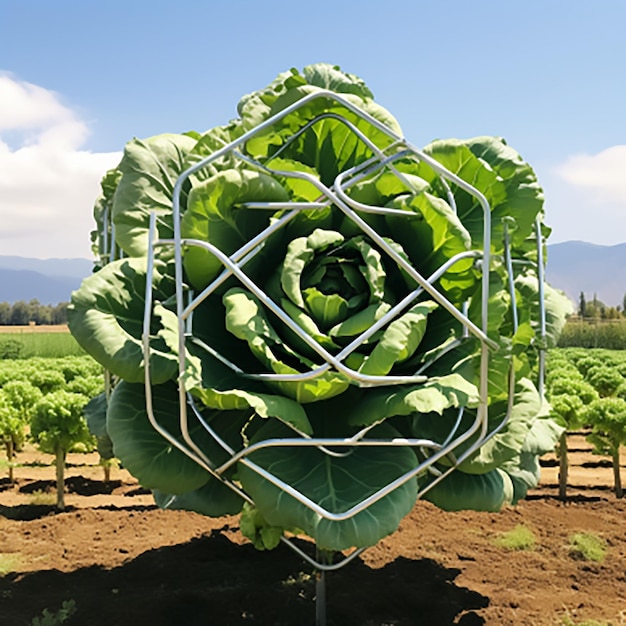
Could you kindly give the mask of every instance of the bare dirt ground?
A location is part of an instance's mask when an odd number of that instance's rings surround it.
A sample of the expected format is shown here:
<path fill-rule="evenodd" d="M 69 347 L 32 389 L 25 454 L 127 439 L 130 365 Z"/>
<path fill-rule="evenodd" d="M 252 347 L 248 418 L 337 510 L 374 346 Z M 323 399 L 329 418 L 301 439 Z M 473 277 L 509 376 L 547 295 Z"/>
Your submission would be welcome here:
<path fill-rule="evenodd" d="M 74 601 L 75 613 L 63 624 L 84 626 L 303 625 L 316 623 L 313 568 L 284 545 L 272 552 L 258 552 L 239 534 L 235 518 L 210 519 L 191 513 L 157 510 L 150 496 L 124 470 L 114 470 L 111 483 L 105 484 L 95 455 L 71 455 L 66 479 L 66 511 L 57 513 L 50 503 L 53 473 L 50 457 L 28 448 L 18 456 L 15 485 L 0 479 L 0 572 L 0 625 L 27 626 L 46 609 L 55 615 L 64 601 Z M 431 626 L 462 625 L 527 626 L 557 625 L 614 626 L 626 624 L 626 499 L 618 500 L 611 493 L 612 473 L 605 459 L 591 455 L 583 437 L 572 437 L 570 487 L 568 502 L 558 501 L 556 460 L 546 456 L 542 484 L 522 503 L 496 514 L 470 512 L 446 513 L 420 501 L 396 532 L 339 570 L 326 574 L 327 626 Z M 603 563 L 574 559 L 568 548 L 572 533 L 594 533 L 606 542 L 607 556 Z M 532 549 L 511 551 L 496 545 L 496 538 L 522 524 L 534 532 L 537 544 Z M 302 540 L 299 544 L 311 553 L 312 545 Z"/>
<path fill-rule="evenodd" d="M 18 325 L 0 326 L 0 333 L 5 334 L 34 333 L 44 333 L 57 332 L 68 333 L 69 331 L 67 324 L 53 325 L 37 325 L 31 324 L 29 325 Z"/>

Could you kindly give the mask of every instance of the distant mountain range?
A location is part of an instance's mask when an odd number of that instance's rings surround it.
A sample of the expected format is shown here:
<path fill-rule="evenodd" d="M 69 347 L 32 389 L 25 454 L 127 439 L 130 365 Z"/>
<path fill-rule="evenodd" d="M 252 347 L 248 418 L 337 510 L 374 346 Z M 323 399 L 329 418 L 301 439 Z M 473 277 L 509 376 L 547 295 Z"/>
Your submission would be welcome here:
<path fill-rule="evenodd" d="M 591 301 L 595 295 L 599 301 L 609 306 L 622 306 L 626 292 L 626 242 L 608 247 L 579 241 L 569 241 L 548 246 L 546 277 L 549 284 L 562 290 L 578 305 L 580 293 L 584 293 L 587 301 Z"/>
<path fill-rule="evenodd" d="M 577 241 L 548 245 L 546 279 L 552 286 L 562 290 L 577 304 L 582 291 L 589 302 L 595 295 L 603 303 L 610 306 L 622 305 L 626 289 L 626 243 L 610 246 L 604 246 Z M 8 302 L 12 304 L 17 301 L 36 299 L 43 304 L 56 304 L 69 301 L 71 292 L 79 287 L 82 279 L 92 273 L 93 262 L 83 258 L 64 259 L 38 259 L 13 256 L 0 256 L 0 302 Z"/>
<path fill-rule="evenodd" d="M 92 273 L 93 262 L 89 260 L 80 258 L 64 259 L 38 259 L 13 256 L 0 256 L 0 302 L 12 303 L 22 300 L 27 302 L 35 298 L 42 304 L 48 304 L 55 305 L 62 302 L 68 302 L 72 291 L 79 287 L 83 278 Z"/>

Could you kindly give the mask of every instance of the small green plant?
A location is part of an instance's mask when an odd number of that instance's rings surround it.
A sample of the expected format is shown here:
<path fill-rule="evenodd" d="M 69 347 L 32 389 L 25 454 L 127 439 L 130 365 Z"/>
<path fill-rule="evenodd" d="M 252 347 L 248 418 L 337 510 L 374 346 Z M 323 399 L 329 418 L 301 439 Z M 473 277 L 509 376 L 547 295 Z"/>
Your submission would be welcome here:
<path fill-rule="evenodd" d="M 103 468 L 104 474 L 104 482 L 106 483 L 110 482 L 111 476 L 111 471 L 115 469 L 119 469 L 120 465 L 118 458 L 103 458 L 101 457 L 98 464 Z"/>
<path fill-rule="evenodd" d="M 8 573 L 15 571 L 20 562 L 20 555 L 15 553 L 0 553 L 0 576 L 3 576 Z"/>
<path fill-rule="evenodd" d="M 21 342 L 15 339 L 8 338 L 0 340 L 0 359 L 17 359 L 21 357 L 23 350 L 23 346 Z"/>
<path fill-rule="evenodd" d="M 34 505 L 53 505 L 56 503 L 57 497 L 55 493 L 45 491 L 41 490 L 36 490 L 29 495 L 28 500 L 29 504 Z"/>
<path fill-rule="evenodd" d="M 562 617 L 560 623 L 563 626 L 609 626 L 609 623 L 605 621 L 599 621 L 592 619 L 585 619 L 581 621 L 577 621 L 568 614 Z"/>
<path fill-rule="evenodd" d="M 14 483 L 14 462 L 15 452 L 21 448 L 24 442 L 26 427 L 31 415 L 32 407 L 42 398 L 42 392 L 26 380 L 8 380 L 1 385 L 0 394 L 0 443 L 5 447 L 8 466 L 9 482 Z"/>
<path fill-rule="evenodd" d="M 36 616 L 31 622 L 31 626 L 56 626 L 65 622 L 76 612 L 76 605 L 75 600 L 71 599 L 63 602 L 60 609 L 55 613 L 50 612 L 48 609 L 44 609 L 41 616 Z"/>
<path fill-rule="evenodd" d="M 513 529 L 503 533 L 494 540 L 496 546 L 510 550 L 528 550 L 533 549 L 536 543 L 536 537 L 532 530 L 523 525 L 518 525 Z"/>
<path fill-rule="evenodd" d="M 84 409 L 89 399 L 81 394 L 60 390 L 56 390 L 46 394 L 35 404 L 30 425 L 30 435 L 41 451 L 55 455 L 56 479 L 57 494 L 56 505 L 59 510 L 65 510 L 64 487 L 65 466 L 67 453 L 77 444 L 93 442 L 93 438 L 88 429 L 84 414 Z"/>
<path fill-rule="evenodd" d="M 570 536 L 569 541 L 569 554 L 574 558 L 581 560 L 598 562 L 599 563 L 603 562 L 606 556 L 607 548 L 605 541 L 600 537 L 592 533 L 577 533 Z"/>

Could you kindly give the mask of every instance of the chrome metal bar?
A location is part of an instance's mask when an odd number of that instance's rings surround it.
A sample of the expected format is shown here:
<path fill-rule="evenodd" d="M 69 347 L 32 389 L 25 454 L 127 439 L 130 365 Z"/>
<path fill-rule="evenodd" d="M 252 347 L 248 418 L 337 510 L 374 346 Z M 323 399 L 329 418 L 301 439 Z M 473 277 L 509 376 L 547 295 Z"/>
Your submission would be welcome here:
<path fill-rule="evenodd" d="M 303 559 L 317 569 L 325 571 L 334 571 L 339 569 L 364 552 L 365 548 L 354 549 L 350 554 L 344 556 L 342 560 L 338 562 L 330 564 L 324 563 L 314 559 L 301 549 L 286 536 L 281 537 L 281 541 L 287 545 Z"/>
<path fill-rule="evenodd" d="M 101 232 L 103 241 L 102 242 L 102 249 L 99 253 L 101 258 L 109 256 L 109 208 L 108 203 L 103 212 L 102 219 L 102 228 Z M 111 260 L 109 257 L 109 262 Z"/>
<path fill-rule="evenodd" d="M 515 292 L 513 267 L 510 244 L 510 239 L 508 225 L 505 221 L 504 226 L 504 247 L 505 261 L 507 273 L 509 293 L 511 298 L 511 307 L 513 322 L 513 327 L 515 333 L 518 328 L 518 315 Z"/>
<path fill-rule="evenodd" d="M 274 313 L 280 320 L 323 358 L 328 364 L 333 366 L 339 372 L 362 384 L 420 383 L 425 381 L 425 377 L 403 376 L 370 376 L 362 374 L 345 366 L 339 359 L 331 354 L 307 333 L 280 307 L 237 266 L 231 263 L 229 258 L 217 248 L 211 244 L 199 240 L 185 239 L 181 242 L 187 246 L 192 245 L 202 247 L 208 250 L 221 261 L 224 265 L 229 267 L 233 275 L 237 277 L 262 303 L 265 307 Z M 318 372 L 303 374 L 296 374 L 287 378 L 290 380 L 304 380 L 313 376 L 319 376 Z M 245 374 L 252 378 L 263 378 L 263 375 Z M 403 301 L 403 309 L 407 303 Z"/>
<path fill-rule="evenodd" d="M 438 451 L 442 446 L 430 440 L 413 438 L 375 439 L 367 439 L 310 437 L 303 438 L 291 438 L 269 439 L 248 446 L 238 452 L 233 454 L 231 459 L 216 469 L 217 473 L 222 473 L 240 460 L 261 449 L 283 447 L 291 448 L 296 447 L 348 447 L 352 448 L 363 447 L 420 447 L 431 448 Z"/>
<path fill-rule="evenodd" d="M 238 264 L 233 264 L 227 256 L 214 246 L 203 241 L 183 239 L 183 244 L 188 246 L 192 245 L 202 247 L 210 251 L 229 269 L 228 273 L 235 276 L 271 311 L 288 327 L 304 341 L 327 363 L 306 373 L 288 374 L 249 374 L 244 372 L 229 360 L 211 348 L 210 351 L 214 356 L 240 374 L 253 379 L 281 381 L 301 381 L 318 377 L 334 367 L 337 371 L 358 382 L 363 386 L 379 384 L 397 384 L 426 382 L 426 377 L 417 375 L 409 376 L 396 376 L 392 375 L 378 376 L 365 375 L 344 365 L 343 360 L 365 341 L 408 307 L 424 290 L 420 287 L 409 293 L 385 314 L 335 356 L 331 354 L 303 329 L 259 287 L 243 272 Z M 440 278 L 447 270 L 460 260 L 467 258 L 476 258 L 479 252 L 468 251 L 455 256 L 437 270 L 428 280 L 434 282 Z"/>
<path fill-rule="evenodd" d="M 158 423 L 154 414 L 152 398 L 152 384 L 150 376 L 150 323 L 152 312 L 152 277 L 154 269 L 154 247 L 153 243 L 156 237 L 156 215 L 153 211 L 150 215 L 148 250 L 146 274 L 146 287 L 142 339 L 144 358 L 144 374 L 146 409 L 147 415 L 152 427 L 176 448 L 191 458 L 208 471 L 212 470 L 211 463 L 192 441 L 190 445 L 193 452 L 188 449 Z M 186 411 L 186 401 L 183 406 L 179 407 L 181 414 Z"/>
<path fill-rule="evenodd" d="M 538 366 L 539 371 L 538 376 L 538 387 L 541 397 L 544 397 L 545 374 L 546 346 L 547 337 L 546 332 L 545 288 L 544 262 L 543 247 L 544 242 L 541 230 L 541 220 L 538 214 L 535 221 L 537 249 L 537 270 L 539 306 L 540 346 L 538 358 L 539 359 Z"/>
<path fill-rule="evenodd" d="M 111 218 L 110 231 L 110 243 L 109 262 L 113 262 L 116 258 L 116 244 L 115 233 L 116 231 L 115 224 Z"/>
<path fill-rule="evenodd" d="M 173 199 L 174 234 L 173 240 L 156 241 L 156 214 L 151 215 L 146 297 L 142 338 L 145 366 L 146 408 L 153 427 L 172 444 L 252 504 L 252 499 L 222 474 L 236 463 L 243 464 L 326 520 L 341 521 L 350 519 L 407 482 L 430 470 L 440 473 L 426 487 L 420 487 L 420 495 L 442 480 L 481 445 L 504 427 L 512 406 L 514 375 L 509 376 L 509 402 L 506 419 L 489 433 L 487 404 L 489 350 L 498 346 L 488 335 L 489 277 L 491 262 L 491 211 L 488 201 L 480 192 L 349 101 L 333 92 L 322 91 L 306 96 L 181 173 L 175 184 Z M 463 432 L 458 433 L 463 414 L 463 407 L 443 444 L 420 438 L 365 439 L 372 425 L 347 438 L 319 438 L 296 432 L 294 437 L 262 441 L 236 451 L 222 440 L 187 395 L 182 382 L 186 369 L 186 342 L 189 337 L 191 316 L 199 304 L 231 276 L 236 277 L 273 313 L 326 361 L 321 367 L 326 372 L 332 367 L 348 378 L 364 385 L 385 385 L 397 382 L 422 383 L 428 378 L 418 374 L 406 377 L 380 376 L 365 376 L 345 366 L 343 360 L 364 341 L 396 316 L 425 292 L 462 325 L 464 335 L 471 333 L 480 340 L 479 392 L 480 400 L 474 421 Z M 399 158 L 411 155 L 430 166 L 441 179 L 451 207 L 456 211 L 455 199 L 449 183 L 453 183 L 474 197 L 482 207 L 484 216 L 482 251 L 468 251 L 451 259 L 428 278 L 424 277 L 359 216 L 357 211 L 385 213 L 388 209 L 354 203 L 343 190 L 364 175 L 363 164 L 339 174 L 330 188 L 311 176 L 293 172 L 280 172 L 241 154 L 235 155 L 255 167 L 280 175 L 306 179 L 320 192 L 321 203 L 246 203 L 245 208 L 252 210 L 287 210 L 277 226 L 272 225 L 229 256 L 207 242 L 182 238 L 180 227 L 180 199 L 184 181 L 195 172 L 244 145 L 248 140 L 316 98 L 328 98 L 358 115 L 387 136 L 391 142 L 382 149 L 371 142 L 354 124 L 335 113 L 326 114 L 311 121 L 288 141 L 322 119 L 331 118 L 344 123 L 374 154 L 365 167 L 371 171 L 388 166 L 402 181 L 403 177 L 392 164 Z M 336 355 L 332 355 L 304 331 L 246 275 L 243 269 L 247 262 L 260 251 L 267 237 L 285 224 L 303 209 L 324 208 L 333 205 L 375 242 L 419 287 L 408 294 L 379 321 Z M 363 446 L 417 446 L 427 458 L 368 497 L 343 512 L 328 511 L 248 458 L 254 452 L 266 447 L 295 447 L 315 446 L 324 454 L 337 454 L 334 449 L 346 448 L 349 452 Z M 184 445 L 160 425 L 154 416 L 150 380 L 150 323 L 152 307 L 152 283 L 154 248 L 158 245 L 173 245 L 174 251 L 178 332 L 180 424 Z M 460 258 L 478 258 L 482 263 L 481 326 L 469 320 L 466 306 L 461 312 L 439 292 L 434 284 Z M 189 245 L 199 245 L 211 252 L 225 268 L 214 281 L 189 303 L 184 300 L 182 248 Z M 230 457 L 217 468 L 193 440 L 189 431 L 187 404 L 191 406 L 195 418 Z M 322 571 L 337 569 L 362 552 L 357 550 L 338 564 L 326 567 L 307 556 L 285 536 L 282 540 L 310 563 Z M 202 346 L 241 375 L 249 375 L 209 346 Z M 461 455 L 455 458 L 453 451 L 476 434 L 478 439 Z M 451 466 L 442 471 L 435 464 L 446 459 Z M 289 380 L 301 380 L 311 373 L 293 375 Z M 542 307 L 543 322 L 541 335 L 545 340 L 545 312 Z M 544 282 L 541 269 L 540 286 Z M 315 376 L 323 370 L 317 367 Z M 398 150 L 389 156 L 389 150 Z M 394 214 L 407 212 L 393 210 Z M 542 286 L 540 300 L 544 297 Z"/>

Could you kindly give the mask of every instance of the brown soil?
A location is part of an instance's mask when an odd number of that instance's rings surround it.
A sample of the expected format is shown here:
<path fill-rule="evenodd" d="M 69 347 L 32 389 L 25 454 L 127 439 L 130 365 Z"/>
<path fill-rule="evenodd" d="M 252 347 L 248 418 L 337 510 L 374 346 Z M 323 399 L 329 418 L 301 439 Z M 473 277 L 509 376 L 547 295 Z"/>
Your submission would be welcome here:
<path fill-rule="evenodd" d="M 27 325 L 16 325 L 0 326 L 0 334 L 38 333 L 44 333 L 57 332 L 68 333 L 69 331 L 67 324 L 55 325 L 40 325 L 31 324 Z"/>
<path fill-rule="evenodd" d="M 73 600 L 77 611 L 63 624 L 85 626 L 175 626 L 256 624 L 269 625 L 316 624 L 315 579 L 312 567 L 284 545 L 271 552 L 257 552 L 238 532 L 235 518 L 210 519 L 191 513 L 157 510 L 150 497 L 124 470 L 114 470 L 112 482 L 105 484 L 95 455 L 71 455 L 66 479 L 66 512 L 56 512 L 51 502 L 53 473 L 50 456 L 27 449 L 19 455 L 15 486 L 0 480 L 0 572 L 0 625 L 27 626 L 46 609 L 55 615 L 65 600 Z M 446 513 L 420 501 L 396 532 L 342 568 L 326 574 L 326 619 L 328 626 L 427 626 L 464 625 L 528 626 L 597 624 L 616 626 L 626 624 L 626 499 L 618 500 L 611 494 L 612 472 L 605 459 L 591 455 L 582 437 L 571 439 L 571 486 L 567 503 L 557 499 L 555 459 L 544 458 L 544 481 L 525 502 L 496 514 L 470 512 Z M 579 532 L 595 533 L 606 541 L 607 555 L 603 563 L 574 559 L 568 548 L 570 535 Z M 510 551 L 495 544 L 497 537 L 521 524 L 534 531 L 537 542 L 533 549 Z M 298 542 L 309 553 L 313 547 L 308 541 Z"/>

